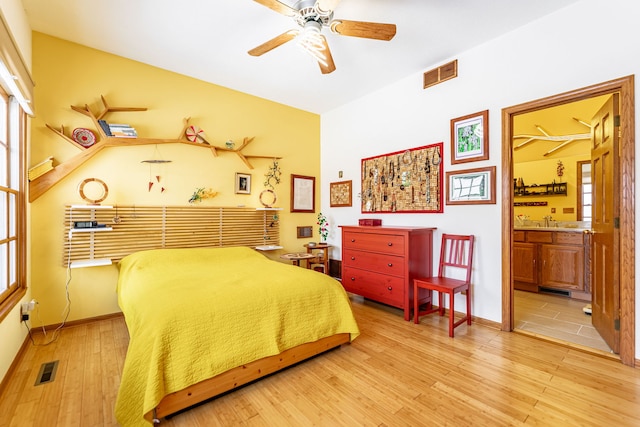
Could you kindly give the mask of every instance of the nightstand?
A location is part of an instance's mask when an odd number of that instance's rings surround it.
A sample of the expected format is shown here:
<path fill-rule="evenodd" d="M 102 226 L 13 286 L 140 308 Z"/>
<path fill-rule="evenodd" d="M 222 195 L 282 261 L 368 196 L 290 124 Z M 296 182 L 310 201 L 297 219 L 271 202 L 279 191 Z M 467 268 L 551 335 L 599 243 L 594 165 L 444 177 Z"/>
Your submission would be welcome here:
<path fill-rule="evenodd" d="M 322 267 L 325 274 L 329 275 L 329 251 L 332 246 L 328 244 L 324 243 L 318 243 L 310 247 L 309 244 L 302 245 L 307 249 L 307 253 L 310 254 L 315 255 L 315 259 L 308 261 L 308 266 L 310 269 L 312 265 L 315 264 Z M 321 251 L 317 254 L 313 254 L 316 250 Z"/>

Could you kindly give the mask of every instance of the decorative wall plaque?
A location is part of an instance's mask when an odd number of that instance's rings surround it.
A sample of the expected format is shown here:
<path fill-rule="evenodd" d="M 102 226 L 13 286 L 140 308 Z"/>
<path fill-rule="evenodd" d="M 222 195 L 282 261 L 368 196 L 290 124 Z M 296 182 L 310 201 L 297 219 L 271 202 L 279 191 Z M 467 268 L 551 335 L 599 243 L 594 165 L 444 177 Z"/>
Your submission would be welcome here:
<path fill-rule="evenodd" d="M 345 181 L 330 183 L 330 207 L 347 207 L 352 206 L 352 182 L 351 180 Z"/>
<path fill-rule="evenodd" d="M 415 213 L 419 212 L 430 213 L 443 213 L 442 187 L 443 171 L 443 142 L 435 144 L 404 150 L 361 160 L 362 195 L 361 202 L 361 213 L 403 213 Z"/>

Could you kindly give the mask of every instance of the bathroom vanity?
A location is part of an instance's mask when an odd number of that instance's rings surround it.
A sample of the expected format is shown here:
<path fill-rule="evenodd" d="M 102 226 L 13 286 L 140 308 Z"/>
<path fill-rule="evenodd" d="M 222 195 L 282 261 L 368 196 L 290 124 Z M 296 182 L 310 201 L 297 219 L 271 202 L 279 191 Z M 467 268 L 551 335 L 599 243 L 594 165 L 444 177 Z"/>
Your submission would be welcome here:
<path fill-rule="evenodd" d="M 514 228 L 513 235 L 513 270 L 514 289 L 535 292 L 545 291 L 587 301 L 591 301 L 590 276 L 590 230 L 575 228 L 547 227 L 525 228 Z"/>

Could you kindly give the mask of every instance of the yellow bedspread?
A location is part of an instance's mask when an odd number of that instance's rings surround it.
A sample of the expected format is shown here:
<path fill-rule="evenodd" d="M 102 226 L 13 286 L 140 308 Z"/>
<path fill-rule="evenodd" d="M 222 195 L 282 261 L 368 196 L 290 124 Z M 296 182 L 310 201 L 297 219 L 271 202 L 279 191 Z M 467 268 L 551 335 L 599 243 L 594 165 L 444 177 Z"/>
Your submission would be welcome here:
<path fill-rule="evenodd" d="M 119 264 L 118 299 L 128 327 L 130 339 L 115 410 L 118 422 L 123 426 L 149 425 L 154 408 L 164 396 L 243 364 L 279 353 L 289 348 L 339 333 L 350 333 L 352 341 L 359 333 L 348 298 L 340 283 L 324 274 L 270 260 L 254 250 L 244 247 L 206 249 L 168 249 L 138 252 L 124 258 Z"/>

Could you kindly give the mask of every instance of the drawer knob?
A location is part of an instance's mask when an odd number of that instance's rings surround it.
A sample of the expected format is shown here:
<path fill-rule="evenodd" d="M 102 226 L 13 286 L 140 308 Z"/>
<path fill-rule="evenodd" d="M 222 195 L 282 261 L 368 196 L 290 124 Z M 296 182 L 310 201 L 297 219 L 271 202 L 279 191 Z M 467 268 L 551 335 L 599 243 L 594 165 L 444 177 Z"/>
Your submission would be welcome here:
<path fill-rule="evenodd" d="M 393 246 L 393 244 L 394 243 L 390 242 L 388 244 L 389 247 Z"/>
<path fill-rule="evenodd" d="M 355 277 L 351 277 L 351 281 L 355 281 Z"/>
<path fill-rule="evenodd" d="M 390 286 L 389 285 L 387 289 L 390 291 L 392 290 L 392 287 Z"/>
<path fill-rule="evenodd" d="M 351 260 L 355 260 L 355 256 L 353 256 L 352 255 Z"/>
<path fill-rule="evenodd" d="M 391 263 L 386 264 L 389 266 L 387 267 L 391 267 L 394 265 Z"/>
<path fill-rule="evenodd" d="M 351 239 L 352 244 L 354 241 L 355 243 L 355 239 Z"/>

